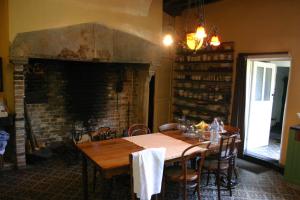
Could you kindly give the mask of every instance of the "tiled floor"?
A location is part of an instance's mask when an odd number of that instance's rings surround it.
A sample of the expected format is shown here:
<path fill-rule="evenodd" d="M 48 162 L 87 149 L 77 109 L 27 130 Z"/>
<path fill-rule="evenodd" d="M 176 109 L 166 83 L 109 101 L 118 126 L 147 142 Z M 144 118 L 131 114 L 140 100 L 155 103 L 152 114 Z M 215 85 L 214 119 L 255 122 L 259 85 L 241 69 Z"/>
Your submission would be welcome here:
<path fill-rule="evenodd" d="M 278 140 L 274 140 L 270 139 L 269 144 L 268 146 L 265 146 L 252 149 L 247 149 L 247 154 L 260 155 L 264 157 L 271 158 L 269 159 L 279 160 L 280 154 L 280 142 L 279 144 Z"/>
<path fill-rule="evenodd" d="M 58 199 L 56 200 L 82 199 L 81 172 L 81 167 L 80 162 L 69 166 L 61 159 L 54 158 L 50 160 L 41 162 L 35 165 L 31 165 L 26 169 L 15 171 L 0 171 L 0 200 L 28 200 L 30 199 L 37 200 Z M 240 184 L 234 189 L 232 198 L 227 192 L 222 194 L 222 200 L 280 200 L 284 199 L 289 200 L 300 200 L 300 192 L 290 188 L 283 180 L 283 176 L 272 170 L 265 170 L 260 173 L 255 173 L 239 168 Z M 97 191 L 93 194 L 90 190 L 91 199 L 124 200 L 129 199 L 129 176 L 121 176 L 114 179 L 113 183 L 108 181 L 104 182 L 98 181 Z M 168 183 L 167 186 L 165 199 L 170 200 L 177 200 L 179 195 L 178 185 Z M 211 187 L 202 189 L 203 199 L 211 200 L 216 199 L 216 190 Z M 191 193 L 190 199 L 197 199 Z M 100 188 L 104 188 L 101 192 Z M 90 172 L 93 170 L 90 167 Z"/>

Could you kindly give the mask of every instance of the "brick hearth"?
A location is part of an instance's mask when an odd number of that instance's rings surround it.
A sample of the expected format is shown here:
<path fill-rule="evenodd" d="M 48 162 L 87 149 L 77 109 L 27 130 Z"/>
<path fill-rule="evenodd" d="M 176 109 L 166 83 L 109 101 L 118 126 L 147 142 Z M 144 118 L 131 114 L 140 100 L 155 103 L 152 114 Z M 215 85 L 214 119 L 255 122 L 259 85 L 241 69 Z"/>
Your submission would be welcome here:
<path fill-rule="evenodd" d="M 138 95 L 143 88 L 139 88 L 145 83 L 145 73 L 148 69 L 147 65 L 114 64 L 60 61 L 38 60 L 33 60 L 25 68 L 25 100 L 29 118 L 31 122 L 32 131 L 40 143 L 49 143 L 53 141 L 60 141 L 69 136 L 75 122 L 82 123 L 85 129 L 100 127 L 109 127 L 115 130 L 120 134 L 131 124 L 136 123 L 143 123 L 138 115 L 137 109 L 142 106 L 138 104 L 142 101 Z M 119 92 L 116 91 L 118 82 L 120 85 Z"/>

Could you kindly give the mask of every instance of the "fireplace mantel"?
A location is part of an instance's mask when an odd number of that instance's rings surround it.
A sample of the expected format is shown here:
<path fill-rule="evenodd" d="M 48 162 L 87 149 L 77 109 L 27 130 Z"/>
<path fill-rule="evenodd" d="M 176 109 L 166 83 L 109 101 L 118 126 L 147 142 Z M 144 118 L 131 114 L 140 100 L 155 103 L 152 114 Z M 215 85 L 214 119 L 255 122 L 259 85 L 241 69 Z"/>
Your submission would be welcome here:
<path fill-rule="evenodd" d="M 148 63 L 155 66 L 159 64 L 160 56 L 160 46 L 137 36 L 117 30 L 98 24 L 89 24 L 82 24 L 60 28 L 51 29 L 31 32 L 19 33 L 14 40 L 10 49 L 10 60 L 22 60 L 30 58 L 39 58 L 54 59 L 71 60 L 100 62 L 141 63 Z"/>
<path fill-rule="evenodd" d="M 148 117 L 149 83 L 150 77 L 154 75 L 156 67 L 160 66 L 161 52 L 160 46 L 137 36 L 94 23 L 89 23 L 65 27 L 24 33 L 19 33 L 11 44 L 10 51 L 10 60 L 14 68 L 14 83 L 15 103 L 16 121 L 15 125 L 16 137 L 16 164 L 18 168 L 26 167 L 25 146 L 25 131 L 24 108 L 24 98 L 25 94 L 24 73 L 25 66 L 29 63 L 29 59 L 36 58 L 45 59 L 92 62 L 107 63 L 136 63 L 149 65 L 149 70 L 146 74 L 143 79 L 141 99 L 143 99 L 141 117 L 143 122 L 147 125 Z"/>

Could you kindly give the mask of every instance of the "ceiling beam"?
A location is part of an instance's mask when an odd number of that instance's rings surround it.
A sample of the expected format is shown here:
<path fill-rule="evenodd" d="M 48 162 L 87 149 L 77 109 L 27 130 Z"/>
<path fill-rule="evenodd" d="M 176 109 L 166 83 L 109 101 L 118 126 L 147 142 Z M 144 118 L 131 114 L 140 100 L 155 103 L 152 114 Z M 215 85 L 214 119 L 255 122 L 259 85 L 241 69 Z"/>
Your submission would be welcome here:
<path fill-rule="evenodd" d="M 199 5 L 199 0 L 163 0 L 163 8 L 164 12 L 165 12 L 172 16 L 176 16 L 181 15 L 182 11 L 189 8 L 193 8 Z M 207 4 L 219 1 L 221 0 L 204 0 L 204 4 Z"/>

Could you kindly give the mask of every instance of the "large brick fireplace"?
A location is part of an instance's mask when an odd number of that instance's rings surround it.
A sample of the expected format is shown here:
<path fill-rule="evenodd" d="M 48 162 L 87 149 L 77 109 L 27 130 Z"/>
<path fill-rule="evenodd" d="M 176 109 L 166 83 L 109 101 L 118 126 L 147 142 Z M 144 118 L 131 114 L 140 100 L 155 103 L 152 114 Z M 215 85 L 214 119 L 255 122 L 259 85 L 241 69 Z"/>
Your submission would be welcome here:
<path fill-rule="evenodd" d="M 120 133 L 132 123 L 147 123 L 148 117 L 149 81 L 159 63 L 159 46 L 136 36 L 96 24 L 82 24 L 75 26 L 18 34 L 11 46 L 11 62 L 14 68 L 15 110 L 16 165 L 20 168 L 26 166 L 25 144 L 26 140 L 24 109 L 26 103 L 26 113 L 30 122 L 33 132 L 37 138 L 38 142 L 48 144 L 54 141 L 59 141 L 70 136 L 70 131 L 75 123 L 82 123 L 82 128 L 108 126 Z"/>

